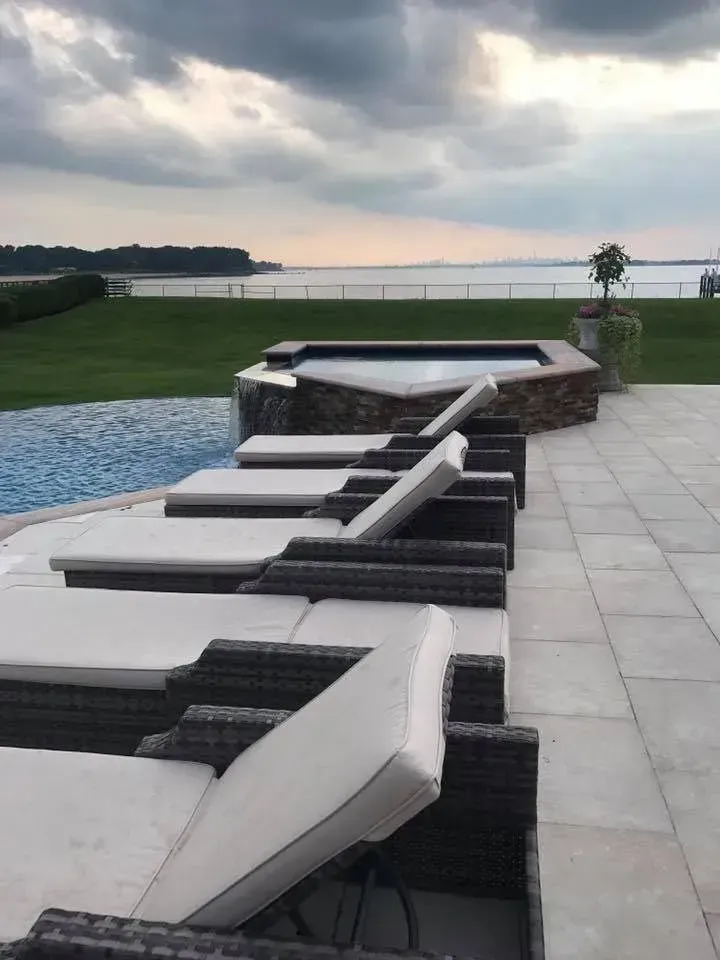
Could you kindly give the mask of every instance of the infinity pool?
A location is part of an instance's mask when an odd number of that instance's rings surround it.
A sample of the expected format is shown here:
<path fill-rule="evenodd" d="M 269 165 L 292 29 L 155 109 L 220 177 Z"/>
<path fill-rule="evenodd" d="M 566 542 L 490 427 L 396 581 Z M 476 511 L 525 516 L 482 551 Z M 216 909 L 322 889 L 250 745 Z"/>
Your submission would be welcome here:
<path fill-rule="evenodd" d="M 210 466 L 230 465 L 232 448 L 228 434 L 229 398 L 175 398 L 57 406 L 0 412 L 0 514 L 15 513 L 150 488 L 176 482 L 195 470 Z"/>

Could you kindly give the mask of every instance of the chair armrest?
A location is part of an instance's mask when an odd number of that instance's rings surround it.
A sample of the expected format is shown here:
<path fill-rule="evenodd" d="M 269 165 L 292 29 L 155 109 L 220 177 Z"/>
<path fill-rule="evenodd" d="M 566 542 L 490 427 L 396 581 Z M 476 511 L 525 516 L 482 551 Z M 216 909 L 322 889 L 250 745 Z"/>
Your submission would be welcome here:
<path fill-rule="evenodd" d="M 212 706 L 190 706 L 175 725 L 168 731 L 144 737 L 133 755 L 140 757 L 202 763 L 212 765 L 220 775 L 236 757 L 272 729 L 288 718 L 290 711 Z"/>
<path fill-rule="evenodd" d="M 485 498 L 442 496 L 426 502 L 408 519 L 393 531 L 392 536 L 400 539 L 417 537 L 422 539 L 457 540 L 469 542 L 507 543 L 507 532 L 509 505 L 507 497 L 489 497 Z M 375 495 L 334 493 L 327 496 L 323 506 L 307 512 L 304 516 L 340 519 L 345 525 L 378 499 Z"/>
<path fill-rule="evenodd" d="M 381 469 L 396 472 L 409 470 L 419 462 L 426 454 L 428 450 L 418 449 L 408 449 L 384 448 L 380 450 L 369 450 L 357 461 L 350 465 L 354 469 Z M 481 472 L 485 471 L 498 472 L 510 470 L 510 451 L 498 449 L 486 450 L 475 450 L 469 449 L 465 457 L 464 472 L 473 471 Z"/>
<path fill-rule="evenodd" d="M 476 415 L 465 418 L 455 429 L 464 435 L 470 432 L 493 434 L 514 434 L 521 433 L 520 418 L 515 416 L 489 416 Z M 392 425 L 391 432 L 395 434 L 407 434 L 416 435 L 436 418 L 426 417 L 406 417 L 395 421 Z"/>
<path fill-rule="evenodd" d="M 405 564 L 415 566 L 430 565 L 434 566 L 493 567 L 505 568 L 507 552 L 503 544 L 474 543 L 416 539 L 408 540 L 354 540 L 338 538 L 293 538 L 277 560 L 266 569 L 271 570 L 275 564 L 281 561 L 325 561 L 338 563 Z"/>
<path fill-rule="evenodd" d="M 409 549 L 406 563 L 387 564 L 319 561 L 274 561 L 257 580 L 239 586 L 237 593 L 276 594 L 306 597 L 313 602 L 329 598 L 349 600 L 384 601 L 494 608 L 504 606 L 506 577 L 504 567 L 496 566 L 412 565 Z"/>
<path fill-rule="evenodd" d="M 167 691 L 171 712 L 177 716 L 188 710 L 193 703 L 215 696 L 227 707 L 251 704 L 260 715 L 256 720 L 230 715 L 219 720 L 214 712 L 210 721 L 201 713 L 192 719 L 183 735 L 163 734 L 158 746 L 149 741 L 143 748 L 154 756 L 166 749 L 179 750 L 184 756 L 199 755 L 196 742 L 200 741 L 207 762 L 224 767 L 232 751 L 236 729 L 250 741 L 256 733 L 260 735 L 283 716 L 278 711 L 296 711 L 318 695 L 370 652 L 370 647 L 326 646 L 277 643 L 214 640 L 196 662 L 173 670 L 168 678 Z M 487 688 L 502 691 L 505 664 L 502 657 L 456 654 L 450 719 L 464 722 L 494 722 L 496 704 L 488 702 Z M 223 723 L 228 723 L 230 733 L 225 732 L 224 738 L 230 737 L 228 750 L 223 746 L 219 757 L 207 752 L 205 742 L 210 735 L 216 739 Z M 212 725 L 212 733 L 202 730 L 193 733 L 192 723 Z M 497 723 L 502 721 L 502 703 L 497 712 Z M 194 709 L 208 711 L 207 707 Z"/>
<path fill-rule="evenodd" d="M 394 956 L 401 960 L 455 960 L 450 954 L 433 954 L 425 952 L 349 949 L 347 945 L 319 944 L 252 936 L 237 931 L 221 933 L 216 930 L 157 922 L 94 915 L 52 909 L 43 912 L 25 939 L 14 945 L 13 960 L 139 960 L 157 958 L 164 960 L 288 960 L 387 960 Z"/>
<path fill-rule="evenodd" d="M 444 496 L 463 496 L 472 497 L 505 496 L 514 506 L 515 500 L 515 480 L 511 477 L 464 477 L 454 482 L 445 492 Z M 399 478 L 391 476 L 370 476 L 350 476 L 338 493 L 360 493 L 380 495 L 392 488 Z"/>
<path fill-rule="evenodd" d="M 504 827 L 515 829 L 534 826 L 537 821 L 537 797 L 539 737 L 536 729 L 510 726 L 451 722 L 447 729 L 445 758 L 440 798 L 424 812 L 428 820 L 438 819 L 455 827 Z"/>

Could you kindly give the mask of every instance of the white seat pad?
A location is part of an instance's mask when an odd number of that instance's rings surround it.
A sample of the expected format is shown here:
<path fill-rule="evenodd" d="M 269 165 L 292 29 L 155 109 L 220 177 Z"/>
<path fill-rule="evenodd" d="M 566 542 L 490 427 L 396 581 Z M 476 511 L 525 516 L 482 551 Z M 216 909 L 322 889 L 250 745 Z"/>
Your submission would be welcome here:
<path fill-rule="evenodd" d="M 169 594 L 137 591 L 73 590 L 51 587 L 16 586 L 0 592 L 0 675 L 2 679 L 111 687 L 117 689 L 163 689 L 168 671 L 178 666 L 194 662 L 214 638 L 241 641 L 286 642 L 310 605 L 305 597 Z"/>
<path fill-rule="evenodd" d="M 383 840 L 438 797 L 444 756 L 443 703 L 444 675 L 453 650 L 455 626 L 451 616 L 435 607 L 428 607 L 290 718 L 241 754 L 219 781 L 200 814 L 134 914 L 143 919 L 228 926 L 240 924 L 320 866 L 358 842 Z"/>
<path fill-rule="evenodd" d="M 76 539 L 62 546 L 49 560 L 52 570 L 152 572 L 163 573 L 173 572 L 254 575 L 261 572 L 266 562 L 281 553 L 293 537 L 310 537 L 331 538 L 339 535 L 343 526 L 339 520 L 318 518 L 272 518 L 264 519 L 113 517 L 99 522 Z"/>
<path fill-rule="evenodd" d="M 327 495 L 340 490 L 353 474 L 361 471 L 340 470 L 264 469 L 245 470 L 239 469 L 212 469 L 195 472 L 166 493 L 166 503 L 181 505 L 209 504 L 242 506 L 265 505 L 311 507 L 320 505 Z"/>
<path fill-rule="evenodd" d="M 364 647 L 373 646 L 389 632 L 398 630 L 418 613 L 423 605 L 415 603 L 326 599 L 309 606 L 305 616 L 295 627 L 290 641 L 299 644 L 330 646 L 351 646 Z M 455 653 L 465 654 L 501 656 L 507 658 L 509 650 L 507 613 L 502 609 L 453 606 L 443 607 L 456 621 Z"/>
<path fill-rule="evenodd" d="M 53 908 L 129 917 L 202 800 L 217 782 L 211 767 L 196 764 L 78 753 L 0 748 L 0 943 L 24 937 L 43 909 Z"/>
<path fill-rule="evenodd" d="M 240 462 L 327 460 L 336 461 L 341 458 L 350 463 L 362 456 L 366 450 L 385 448 L 392 438 L 393 434 L 313 435 L 262 435 L 258 434 L 248 439 L 235 450 L 235 458 Z"/>

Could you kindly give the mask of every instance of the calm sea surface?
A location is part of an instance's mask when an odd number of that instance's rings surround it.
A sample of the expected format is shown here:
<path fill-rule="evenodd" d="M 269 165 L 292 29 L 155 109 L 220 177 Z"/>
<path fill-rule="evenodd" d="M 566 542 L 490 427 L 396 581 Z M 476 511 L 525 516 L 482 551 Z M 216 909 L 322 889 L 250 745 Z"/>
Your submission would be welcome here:
<path fill-rule="evenodd" d="M 582 298 L 594 295 L 597 291 L 587 280 L 588 269 L 584 266 L 550 267 L 506 266 L 456 267 L 413 267 L 310 269 L 247 277 L 179 278 L 135 280 L 135 294 L 142 296 L 228 296 L 251 298 L 334 299 L 408 299 L 412 298 L 449 299 L 546 298 Z M 630 268 L 626 296 L 659 298 L 697 297 L 699 280 L 704 268 L 697 266 L 641 266 Z"/>

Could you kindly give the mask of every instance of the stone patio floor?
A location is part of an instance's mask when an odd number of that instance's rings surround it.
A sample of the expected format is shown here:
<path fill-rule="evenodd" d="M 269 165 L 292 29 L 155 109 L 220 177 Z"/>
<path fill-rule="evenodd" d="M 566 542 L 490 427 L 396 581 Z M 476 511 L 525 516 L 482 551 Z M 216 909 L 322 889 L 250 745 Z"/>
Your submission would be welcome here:
<path fill-rule="evenodd" d="M 529 438 L 528 506 L 518 517 L 516 570 L 509 577 L 511 722 L 539 727 L 541 735 L 539 830 L 547 960 L 710 960 L 720 953 L 720 452 L 720 386 L 640 386 L 629 394 L 603 396 L 598 422 Z M 0 546 L 0 589 L 14 582 L 63 583 L 48 571 L 46 557 L 59 540 L 77 534 L 84 518 L 46 523 Z M 131 512 L 160 513 L 160 502 L 131 507 Z M 0 517 L 0 536 L 8 537 L 18 527 Z M 12 552 L 27 555 L 19 564 L 9 556 Z"/>

